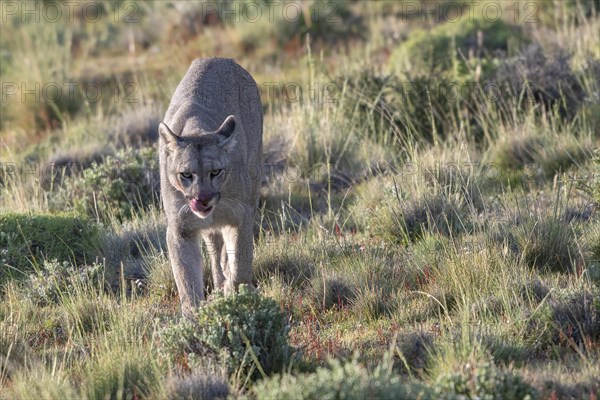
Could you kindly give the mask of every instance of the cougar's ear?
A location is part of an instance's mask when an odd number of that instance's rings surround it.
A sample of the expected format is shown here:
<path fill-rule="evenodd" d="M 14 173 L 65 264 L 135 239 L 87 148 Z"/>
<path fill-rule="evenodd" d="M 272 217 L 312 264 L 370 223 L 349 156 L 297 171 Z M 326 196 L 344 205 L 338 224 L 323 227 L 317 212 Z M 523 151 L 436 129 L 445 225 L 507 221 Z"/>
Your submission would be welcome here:
<path fill-rule="evenodd" d="M 235 137 L 235 133 L 236 123 L 234 115 L 229 115 L 221 125 L 214 133 L 218 135 L 220 139 L 219 146 L 223 148 L 228 151 L 232 150 L 235 146 L 236 142 Z"/>
<path fill-rule="evenodd" d="M 178 144 L 178 145 L 182 145 L 182 141 L 181 137 L 177 136 L 167 125 L 166 123 L 162 122 L 159 125 L 159 132 L 160 136 L 165 143 L 169 146 L 172 146 Z"/>

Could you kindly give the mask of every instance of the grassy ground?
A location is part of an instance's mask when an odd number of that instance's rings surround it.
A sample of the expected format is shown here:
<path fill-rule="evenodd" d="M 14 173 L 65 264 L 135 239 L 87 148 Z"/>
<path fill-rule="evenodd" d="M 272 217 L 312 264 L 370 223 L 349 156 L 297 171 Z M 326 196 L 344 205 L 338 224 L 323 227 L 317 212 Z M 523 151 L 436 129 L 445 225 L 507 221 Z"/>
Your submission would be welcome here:
<path fill-rule="evenodd" d="M 0 125 L 0 398 L 366 398 L 549 398 L 596 399 L 600 393 L 600 93 L 600 21 L 597 1 L 482 2 L 478 5 L 443 2 L 340 2 L 312 1 L 268 6 L 268 2 L 232 2 L 229 14 L 221 3 L 168 2 L 80 3 L 67 15 L 70 5 L 52 3 L 64 12 L 55 23 L 47 2 L 22 19 L 22 9 L 2 4 L 1 46 L 2 114 Z M 261 87 L 264 110 L 265 173 L 255 233 L 255 283 L 259 291 L 224 298 L 215 293 L 193 322 L 182 321 L 165 245 L 164 224 L 158 201 L 156 130 L 174 89 L 193 57 L 231 56 L 252 73 Z M 249 7 L 265 7 L 258 18 Z"/>

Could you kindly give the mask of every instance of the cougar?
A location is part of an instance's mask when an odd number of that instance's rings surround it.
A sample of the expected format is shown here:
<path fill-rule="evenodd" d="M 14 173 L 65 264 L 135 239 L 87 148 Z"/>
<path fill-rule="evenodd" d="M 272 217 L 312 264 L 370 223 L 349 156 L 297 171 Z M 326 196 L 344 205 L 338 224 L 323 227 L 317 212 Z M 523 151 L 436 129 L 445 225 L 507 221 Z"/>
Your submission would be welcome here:
<path fill-rule="evenodd" d="M 258 199 L 261 170 L 263 115 L 259 92 L 256 83 L 248 72 L 231 59 L 195 59 L 176 89 L 163 121 L 159 126 L 159 146 L 161 197 L 167 220 L 167 244 L 170 261 L 180 299 L 183 314 L 187 316 L 205 299 L 200 236 L 204 240 L 211 261 L 212 277 L 215 288 L 230 294 L 242 283 L 252 285 L 253 228 Z"/>

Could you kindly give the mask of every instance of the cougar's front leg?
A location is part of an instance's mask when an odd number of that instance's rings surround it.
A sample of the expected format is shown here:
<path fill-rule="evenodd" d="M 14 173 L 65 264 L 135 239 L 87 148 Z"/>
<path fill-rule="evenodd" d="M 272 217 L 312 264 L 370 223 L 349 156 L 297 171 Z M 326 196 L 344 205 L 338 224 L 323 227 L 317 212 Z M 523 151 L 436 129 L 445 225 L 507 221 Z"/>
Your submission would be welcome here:
<path fill-rule="evenodd" d="M 189 236 L 181 234 L 172 229 L 167 228 L 167 244 L 172 268 L 180 299 L 183 314 L 188 317 L 192 315 L 193 309 L 197 307 L 204 298 L 202 263 L 200 248 L 199 238 L 193 234 Z"/>
<path fill-rule="evenodd" d="M 245 218 L 241 225 L 237 227 L 230 227 L 223 230 L 223 236 L 228 258 L 227 263 L 229 271 L 225 284 L 225 293 L 227 294 L 235 292 L 240 284 L 252 285 L 253 239 L 253 228 L 254 218 L 251 216 Z"/>
<path fill-rule="evenodd" d="M 223 272 L 228 273 L 227 268 L 227 255 L 222 234 L 219 232 L 211 232 L 203 233 L 202 236 L 206 244 L 211 262 L 211 268 L 213 281 L 215 289 L 223 290 L 226 278 Z"/>

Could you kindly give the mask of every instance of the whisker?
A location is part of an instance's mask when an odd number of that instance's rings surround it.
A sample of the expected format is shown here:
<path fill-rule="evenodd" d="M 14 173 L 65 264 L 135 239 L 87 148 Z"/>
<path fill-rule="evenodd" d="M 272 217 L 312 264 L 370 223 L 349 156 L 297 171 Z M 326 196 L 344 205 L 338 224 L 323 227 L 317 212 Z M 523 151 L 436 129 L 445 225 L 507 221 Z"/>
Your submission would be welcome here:
<path fill-rule="evenodd" d="M 238 211 L 244 214 L 244 208 L 237 200 L 231 199 L 225 199 L 227 203 L 237 216 Z"/>
<path fill-rule="evenodd" d="M 224 204 L 223 205 L 228 207 L 233 213 L 237 218 L 237 213 L 235 209 L 226 201 L 228 200 L 221 199 L 220 204 Z"/>
<path fill-rule="evenodd" d="M 187 211 L 187 208 L 189 208 L 189 205 L 187 204 L 185 204 L 179 209 L 178 214 L 178 215 L 185 211 Z"/>

